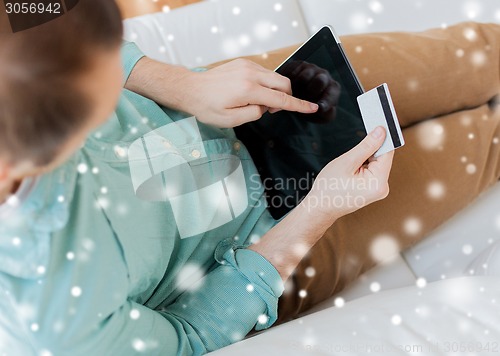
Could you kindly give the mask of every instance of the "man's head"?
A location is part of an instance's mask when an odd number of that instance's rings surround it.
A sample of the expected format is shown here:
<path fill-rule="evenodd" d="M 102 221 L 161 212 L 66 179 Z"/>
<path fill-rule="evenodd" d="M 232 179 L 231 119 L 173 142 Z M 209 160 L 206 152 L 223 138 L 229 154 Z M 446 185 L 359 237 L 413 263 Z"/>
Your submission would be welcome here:
<path fill-rule="evenodd" d="M 4 14 L 0 14 L 0 180 L 18 179 L 25 175 L 38 173 L 42 169 L 52 168 L 68 157 L 82 143 L 89 131 L 103 122 L 112 112 L 120 91 L 122 76 L 119 53 L 122 34 L 122 25 L 119 11 L 113 0 L 81 0 L 75 8 L 62 16 L 45 24 L 15 34 L 8 30 L 8 20 Z"/>

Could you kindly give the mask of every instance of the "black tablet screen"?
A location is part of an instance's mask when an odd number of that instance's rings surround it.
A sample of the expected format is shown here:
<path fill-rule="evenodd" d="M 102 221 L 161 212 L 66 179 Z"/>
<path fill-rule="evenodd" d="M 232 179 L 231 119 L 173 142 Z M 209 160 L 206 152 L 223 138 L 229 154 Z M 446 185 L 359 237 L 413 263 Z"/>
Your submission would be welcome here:
<path fill-rule="evenodd" d="M 266 113 L 260 120 L 235 128 L 236 135 L 247 147 L 257 167 L 266 191 L 269 208 L 273 217 L 279 218 L 295 207 L 311 188 L 315 177 L 327 163 L 354 147 L 366 136 L 366 132 L 356 98 L 364 92 L 343 51 L 328 27 L 324 27 L 282 65 L 276 71 L 290 79 L 294 96 L 299 98 L 318 103 L 320 107 L 317 113 L 308 115 L 284 111 L 273 114 Z"/>

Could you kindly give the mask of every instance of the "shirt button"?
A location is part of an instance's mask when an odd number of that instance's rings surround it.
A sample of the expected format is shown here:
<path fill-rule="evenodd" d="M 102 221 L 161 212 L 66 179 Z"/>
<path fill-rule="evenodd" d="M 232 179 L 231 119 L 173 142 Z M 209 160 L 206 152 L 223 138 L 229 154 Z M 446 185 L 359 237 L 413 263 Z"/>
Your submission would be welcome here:
<path fill-rule="evenodd" d="M 269 140 L 268 143 L 268 147 L 272 149 L 272 147 L 273 149 L 275 145 L 273 140 Z"/>
<path fill-rule="evenodd" d="M 195 149 L 195 150 L 192 151 L 191 154 L 192 157 L 197 159 L 201 157 L 201 153 L 200 151 Z"/>
<path fill-rule="evenodd" d="M 315 151 L 319 150 L 318 149 L 318 143 L 314 142 L 312 144 L 312 149 Z"/>
<path fill-rule="evenodd" d="M 239 151 L 241 148 L 241 146 L 240 142 L 235 142 L 233 146 L 233 148 L 237 151 Z"/>

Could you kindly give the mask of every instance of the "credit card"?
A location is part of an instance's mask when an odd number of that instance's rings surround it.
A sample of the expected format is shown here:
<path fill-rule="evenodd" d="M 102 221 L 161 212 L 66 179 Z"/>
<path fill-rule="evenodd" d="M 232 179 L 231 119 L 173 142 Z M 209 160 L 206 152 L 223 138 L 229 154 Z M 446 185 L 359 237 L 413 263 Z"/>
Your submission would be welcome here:
<path fill-rule="evenodd" d="M 383 126 L 386 130 L 386 138 L 380 149 L 373 155 L 377 157 L 403 146 L 405 143 L 401 128 L 396 113 L 387 84 L 385 83 L 357 97 L 357 99 L 367 133 L 369 133 L 378 126 Z"/>

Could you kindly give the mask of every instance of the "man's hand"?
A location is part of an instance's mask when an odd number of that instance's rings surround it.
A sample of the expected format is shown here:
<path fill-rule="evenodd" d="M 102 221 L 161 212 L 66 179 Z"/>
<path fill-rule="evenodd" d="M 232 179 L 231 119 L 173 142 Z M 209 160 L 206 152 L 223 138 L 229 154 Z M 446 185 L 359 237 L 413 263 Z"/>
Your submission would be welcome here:
<path fill-rule="evenodd" d="M 377 158 L 372 157 L 374 153 L 380 148 L 386 136 L 385 129 L 378 127 L 367 135 L 356 147 L 329 163 L 320 173 L 313 184 L 313 188 L 303 203 L 310 209 L 329 216 L 334 220 L 357 210 L 378 200 L 384 199 L 389 193 L 388 179 L 392 164 L 394 152 L 390 152 Z"/>
<path fill-rule="evenodd" d="M 204 72 L 193 72 L 183 67 L 165 64 L 143 57 L 136 65 L 127 81 L 125 88 L 151 99 L 162 105 L 194 115 L 201 122 L 219 127 L 228 128 L 259 119 L 268 109 L 273 111 L 286 110 L 304 113 L 315 113 L 318 109 L 318 105 L 294 98 L 292 94 L 290 80 L 251 61 L 240 59 L 229 62 Z"/>
<path fill-rule="evenodd" d="M 264 68 L 253 62 L 243 59 L 237 59 L 204 72 L 191 74 L 186 81 L 186 99 L 189 98 L 185 110 L 196 116 L 199 121 L 218 127 L 233 127 L 258 119 L 268 110 L 275 112 L 282 110 L 293 111 L 308 114 L 318 111 L 318 105 L 293 97 L 290 80 L 286 77 Z"/>
<path fill-rule="evenodd" d="M 323 236 L 325 232 L 338 218 L 361 208 L 375 201 L 385 198 L 389 194 L 388 180 L 393 158 L 393 151 L 375 159 L 371 156 L 380 148 L 385 138 L 385 132 L 382 126 L 373 131 L 360 144 L 348 152 L 329 163 L 320 173 L 315 181 L 312 189 L 303 201 L 282 220 L 262 237 L 259 241 L 247 248 L 260 254 L 274 265 L 284 281 L 288 279 L 296 267 L 316 242 Z"/>

